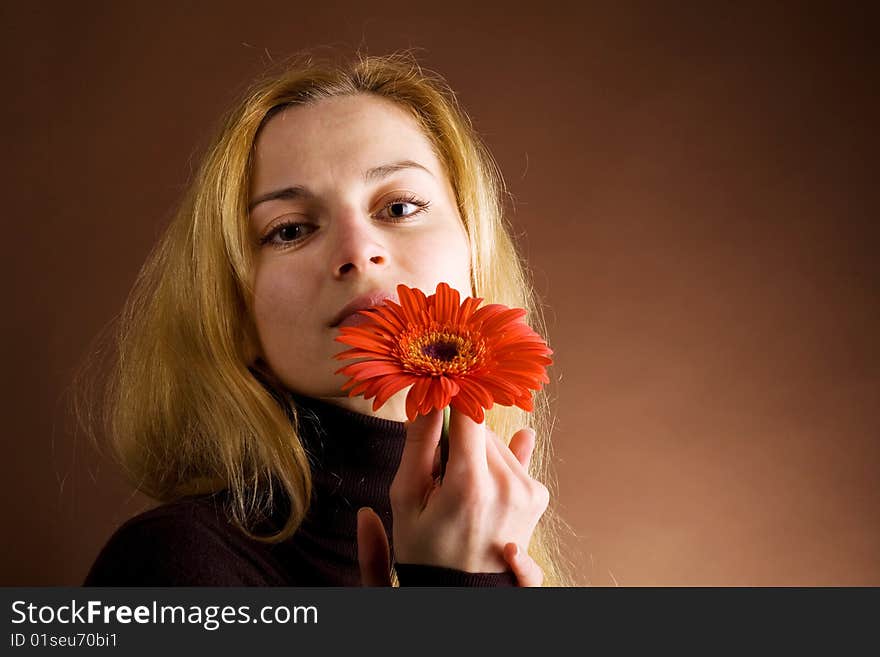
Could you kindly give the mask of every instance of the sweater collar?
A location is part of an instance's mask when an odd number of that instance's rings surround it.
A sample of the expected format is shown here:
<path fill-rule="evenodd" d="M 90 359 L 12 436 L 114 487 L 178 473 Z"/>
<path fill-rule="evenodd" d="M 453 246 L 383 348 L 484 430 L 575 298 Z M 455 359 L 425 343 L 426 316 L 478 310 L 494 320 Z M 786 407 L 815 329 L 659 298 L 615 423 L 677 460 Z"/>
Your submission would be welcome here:
<path fill-rule="evenodd" d="M 290 398 L 296 409 L 295 425 L 313 466 L 319 465 L 323 468 L 341 467 L 350 465 L 376 472 L 396 472 L 406 435 L 405 423 L 364 414 L 339 406 L 330 402 L 290 392 Z"/>
<path fill-rule="evenodd" d="M 329 530 L 338 535 L 356 536 L 356 511 L 365 505 L 373 508 L 382 520 L 390 539 L 392 517 L 389 494 L 391 484 L 398 468 L 406 438 L 406 427 L 404 423 L 355 412 L 332 403 L 290 392 L 290 398 L 296 410 L 294 424 L 309 458 L 312 472 L 312 500 L 301 530 L 305 532 Z"/>

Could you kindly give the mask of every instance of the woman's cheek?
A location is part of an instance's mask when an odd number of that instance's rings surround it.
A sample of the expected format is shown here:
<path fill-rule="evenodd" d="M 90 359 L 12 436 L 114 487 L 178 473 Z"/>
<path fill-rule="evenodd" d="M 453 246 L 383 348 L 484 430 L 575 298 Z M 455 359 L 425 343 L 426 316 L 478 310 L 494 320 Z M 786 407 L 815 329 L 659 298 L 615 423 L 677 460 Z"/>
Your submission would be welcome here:
<path fill-rule="evenodd" d="M 470 294 L 470 248 L 465 230 L 455 223 L 455 219 L 420 242 L 418 246 L 411 249 L 420 264 L 419 270 L 433 280 L 440 281 L 445 281 L 456 287 L 463 293 Z"/>
<path fill-rule="evenodd" d="M 308 300 L 304 298 L 302 286 L 295 283 L 298 279 L 294 273 L 283 267 L 274 267 L 268 266 L 259 270 L 255 279 L 255 291 L 254 308 L 258 327 L 262 333 L 272 333 L 277 330 L 292 329 L 304 316 L 303 309 L 307 307 Z"/>
<path fill-rule="evenodd" d="M 410 242 L 403 251 L 404 257 L 415 262 L 422 271 L 428 270 L 432 273 L 442 273 L 447 276 L 454 272 L 446 273 L 451 268 L 458 269 L 462 263 L 469 263 L 467 244 L 460 233 L 444 226 L 434 230 L 426 231 Z"/>

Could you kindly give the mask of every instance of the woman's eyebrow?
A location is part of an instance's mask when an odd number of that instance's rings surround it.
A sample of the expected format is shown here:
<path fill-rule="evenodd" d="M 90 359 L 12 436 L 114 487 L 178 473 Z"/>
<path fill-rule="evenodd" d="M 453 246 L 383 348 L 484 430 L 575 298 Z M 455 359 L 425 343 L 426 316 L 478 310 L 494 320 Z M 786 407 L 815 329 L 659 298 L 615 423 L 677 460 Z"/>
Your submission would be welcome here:
<path fill-rule="evenodd" d="M 364 175 L 364 179 L 367 183 L 384 178 L 398 171 L 409 168 L 415 168 L 423 170 L 433 177 L 433 175 L 429 169 L 415 161 L 409 160 L 404 160 L 392 164 L 382 165 L 367 170 Z"/>
<path fill-rule="evenodd" d="M 364 181 L 368 183 L 383 179 L 401 170 L 412 168 L 421 169 L 433 177 L 433 173 L 426 167 L 412 160 L 404 160 L 390 164 L 382 165 L 368 169 L 364 174 Z M 302 198 L 310 198 L 315 195 L 305 187 L 296 185 L 265 193 L 251 202 L 248 207 L 249 213 L 259 204 L 273 200 L 296 200 Z"/>

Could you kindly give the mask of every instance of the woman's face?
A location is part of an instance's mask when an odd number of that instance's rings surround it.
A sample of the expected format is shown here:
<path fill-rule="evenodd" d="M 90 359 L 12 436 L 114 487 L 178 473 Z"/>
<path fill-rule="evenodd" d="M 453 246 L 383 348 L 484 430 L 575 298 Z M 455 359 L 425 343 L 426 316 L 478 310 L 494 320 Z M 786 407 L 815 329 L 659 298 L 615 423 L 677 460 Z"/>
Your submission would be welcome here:
<path fill-rule="evenodd" d="M 399 282 L 431 294 L 442 280 L 466 295 L 471 294 L 469 244 L 445 170 L 415 122 L 405 111 L 388 100 L 363 94 L 326 99 L 287 109 L 270 118 L 257 138 L 250 196 L 250 226 L 256 250 L 253 310 L 260 356 L 290 390 L 364 413 L 401 421 L 405 418 L 405 388 L 374 413 L 371 409 L 372 400 L 349 396 L 340 389 L 347 377 L 332 373 L 347 363 L 332 358 L 349 347 L 333 340 L 339 328 L 331 326 L 342 308 L 358 296 L 384 291 L 397 301 L 396 288 Z"/>

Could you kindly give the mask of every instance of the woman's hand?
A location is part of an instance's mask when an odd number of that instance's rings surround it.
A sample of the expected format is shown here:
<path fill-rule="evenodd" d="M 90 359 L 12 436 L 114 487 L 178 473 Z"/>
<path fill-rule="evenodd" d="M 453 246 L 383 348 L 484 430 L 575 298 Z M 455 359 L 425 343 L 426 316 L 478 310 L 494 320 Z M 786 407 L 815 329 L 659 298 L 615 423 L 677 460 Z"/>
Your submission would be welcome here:
<path fill-rule="evenodd" d="M 369 507 L 364 507 L 358 511 L 357 522 L 358 557 L 363 586 L 391 586 L 390 565 L 390 550 L 383 524 L 377 514 Z M 540 587 L 543 582 L 543 573 L 537 564 L 525 550 L 520 550 L 516 543 L 507 542 L 502 553 L 505 561 L 516 576 L 520 587 Z M 508 449 L 527 472 L 535 444 L 535 436 L 531 430 L 523 430 L 514 435 L 509 446 L 501 445 L 499 449 Z M 497 441 L 498 437 L 486 427 L 487 432 Z"/>
<path fill-rule="evenodd" d="M 508 543 L 504 549 L 504 557 L 517 579 L 518 586 L 523 587 L 538 587 L 542 586 L 543 580 L 543 571 L 527 552 L 520 550 L 515 543 Z"/>
<path fill-rule="evenodd" d="M 399 468 L 391 487 L 395 552 L 397 562 L 443 566 L 469 572 L 504 572 L 510 565 L 520 580 L 524 575 L 529 585 L 535 585 L 537 567 L 523 551 L 519 560 L 504 548 L 509 543 L 527 546 L 537 523 L 549 504 L 549 493 L 546 487 L 529 476 L 526 468 L 534 446 L 534 433 L 529 429 L 520 430 L 512 439 L 510 448 L 483 424 L 478 424 L 453 408 L 450 416 L 449 457 L 442 485 L 436 484 L 433 476 L 442 422 L 442 410 L 418 418 L 407 426 L 407 438 Z"/>
<path fill-rule="evenodd" d="M 378 515 L 369 507 L 364 507 L 358 511 L 357 522 L 358 557 L 362 586 L 372 587 L 377 586 L 392 586 L 390 571 L 390 550 L 384 528 Z M 527 553 L 520 551 L 516 543 L 507 543 L 503 552 L 505 560 L 517 578 L 518 586 L 523 587 L 540 587 L 543 582 L 543 572 L 537 564 Z"/>
<path fill-rule="evenodd" d="M 516 543 L 506 543 L 503 552 L 505 560 L 517 578 L 519 587 L 540 587 L 543 583 L 543 571 L 531 557 L 525 549 L 520 549 Z M 533 431 L 520 431 L 515 434 L 509 445 L 510 450 L 527 472 L 535 444 L 535 435 Z"/>

